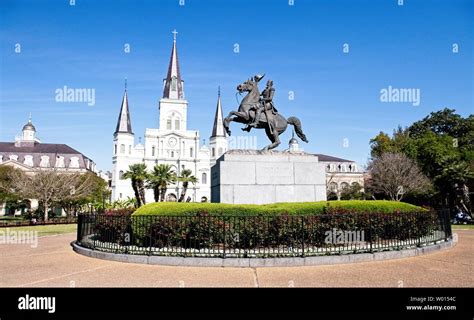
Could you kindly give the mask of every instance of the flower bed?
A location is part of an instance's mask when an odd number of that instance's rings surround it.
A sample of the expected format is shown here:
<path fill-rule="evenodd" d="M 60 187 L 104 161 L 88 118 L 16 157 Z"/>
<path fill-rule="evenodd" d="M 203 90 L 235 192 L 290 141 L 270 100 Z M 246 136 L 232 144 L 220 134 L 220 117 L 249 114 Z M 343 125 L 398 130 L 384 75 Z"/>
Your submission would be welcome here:
<path fill-rule="evenodd" d="M 86 238 L 93 240 L 92 247 L 104 250 L 103 242 L 114 248 L 117 246 L 126 251 L 131 247 L 140 248 L 147 254 L 187 255 L 191 251 L 215 256 L 216 251 L 221 256 L 249 255 L 280 256 L 313 254 L 315 252 L 363 252 L 392 248 L 399 248 L 408 245 L 420 245 L 449 238 L 451 233 L 448 215 L 418 208 L 419 211 L 365 212 L 338 207 L 327 207 L 317 214 L 309 214 L 307 210 L 304 214 L 283 212 L 281 208 L 285 206 L 264 206 L 263 213 L 256 215 L 245 212 L 235 216 L 221 210 L 228 205 L 216 207 L 210 213 L 202 210 L 203 206 L 186 214 L 172 215 L 165 211 L 158 215 L 132 214 L 80 215 L 78 234 L 78 242 Z M 258 210 L 252 205 L 249 210 Z M 309 205 L 303 204 L 304 211 Z M 237 212 L 232 207 L 231 212 Z"/>

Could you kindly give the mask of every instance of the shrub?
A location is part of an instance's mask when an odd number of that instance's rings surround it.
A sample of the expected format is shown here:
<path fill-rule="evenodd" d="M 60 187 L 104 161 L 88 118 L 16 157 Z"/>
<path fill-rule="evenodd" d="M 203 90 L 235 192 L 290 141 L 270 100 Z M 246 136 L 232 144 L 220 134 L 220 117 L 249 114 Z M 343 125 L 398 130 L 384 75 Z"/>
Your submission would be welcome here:
<path fill-rule="evenodd" d="M 141 207 L 132 216 L 130 209 L 115 210 L 96 216 L 95 233 L 98 240 L 122 245 L 132 244 L 140 246 L 162 248 L 175 248 L 211 249 L 249 249 L 274 248 L 301 248 L 302 246 L 325 247 L 334 245 L 325 241 L 327 232 L 334 229 L 349 231 L 359 230 L 364 231 L 365 241 L 403 240 L 416 239 L 429 235 L 436 230 L 440 230 L 440 220 L 435 212 L 404 203 L 388 201 L 339 201 L 337 202 L 281 203 L 265 205 L 239 205 L 204 203 L 154 203 Z M 132 238 L 131 243 L 126 240 L 127 233 Z"/>
<path fill-rule="evenodd" d="M 100 241 L 116 243 L 121 245 L 126 244 L 127 239 L 131 237 L 132 232 L 131 221 L 131 215 L 134 209 L 126 208 L 121 209 L 112 209 L 108 210 L 104 213 L 96 216 L 96 222 L 94 226 L 94 232 L 96 235 L 96 239 Z"/>
<path fill-rule="evenodd" d="M 364 230 L 365 241 L 401 240 L 416 239 L 429 235 L 436 230 L 441 230 L 436 212 L 408 212 L 399 214 L 379 213 L 347 213 L 308 215 L 291 215 L 285 214 L 269 216 L 212 216 L 204 212 L 193 216 L 132 216 L 136 244 L 160 248 L 167 247 L 174 247 L 200 249 L 208 248 L 219 249 L 225 247 L 231 249 L 278 248 L 300 248 L 303 244 L 316 247 L 323 247 L 333 245 L 325 243 L 327 232 L 334 229 L 347 231 Z"/>
<path fill-rule="evenodd" d="M 409 204 L 403 202 L 379 200 L 376 201 L 352 200 L 332 202 L 323 201 L 315 202 L 285 203 L 279 203 L 263 205 L 240 205 L 216 203 L 179 203 L 173 202 L 151 203 L 141 207 L 135 211 L 134 216 L 147 215 L 176 216 L 184 215 L 193 216 L 204 213 L 211 215 L 238 216 L 261 215 L 276 215 L 285 214 L 292 215 L 296 214 L 301 215 L 311 215 L 325 213 L 335 213 L 340 212 L 349 213 L 389 213 L 408 212 L 425 211 L 425 209 Z"/>

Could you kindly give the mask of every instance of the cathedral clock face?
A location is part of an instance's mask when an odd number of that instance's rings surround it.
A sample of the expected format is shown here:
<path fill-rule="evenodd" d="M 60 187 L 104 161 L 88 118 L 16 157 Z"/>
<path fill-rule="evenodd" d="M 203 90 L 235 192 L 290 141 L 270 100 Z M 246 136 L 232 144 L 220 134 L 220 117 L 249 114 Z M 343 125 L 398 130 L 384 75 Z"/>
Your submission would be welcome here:
<path fill-rule="evenodd" d="M 177 143 L 177 139 L 173 137 L 169 138 L 168 142 L 168 146 L 172 148 L 174 148 L 175 147 Z"/>

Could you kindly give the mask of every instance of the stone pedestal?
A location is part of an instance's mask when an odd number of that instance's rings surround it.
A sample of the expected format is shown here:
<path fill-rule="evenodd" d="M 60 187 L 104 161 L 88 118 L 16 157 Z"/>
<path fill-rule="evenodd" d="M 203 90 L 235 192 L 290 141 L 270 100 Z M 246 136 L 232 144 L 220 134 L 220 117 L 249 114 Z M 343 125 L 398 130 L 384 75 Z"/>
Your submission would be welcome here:
<path fill-rule="evenodd" d="M 273 151 L 268 153 L 255 150 L 230 150 L 220 157 L 211 169 L 211 202 L 238 204 L 263 204 L 281 202 L 301 202 L 326 200 L 326 189 L 325 166 L 318 162 L 318 156 L 301 152 L 294 153 Z"/>

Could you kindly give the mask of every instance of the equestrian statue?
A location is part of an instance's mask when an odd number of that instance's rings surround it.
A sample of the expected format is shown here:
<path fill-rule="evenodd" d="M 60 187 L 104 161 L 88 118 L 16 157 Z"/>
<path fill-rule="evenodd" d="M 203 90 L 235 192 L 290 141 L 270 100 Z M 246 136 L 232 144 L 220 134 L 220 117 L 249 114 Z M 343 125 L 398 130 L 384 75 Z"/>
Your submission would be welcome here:
<path fill-rule="evenodd" d="M 301 123 L 297 117 L 290 117 L 287 119 L 280 114 L 274 105 L 273 100 L 275 91 L 272 80 L 268 80 L 265 89 L 260 93 L 258 85 L 265 75 L 257 75 L 237 86 L 238 93 L 247 92 L 247 95 L 243 98 L 237 111 L 231 111 L 228 116 L 224 119 L 224 127 L 229 137 L 231 133 L 229 126 L 231 121 L 242 123 L 247 126 L 241 130 L 249 132 L 252 128 L 259 129 L 265 129 L 266 135 L 272 143 L 261 150 L 266 151 L 276 148 L 281 142 L 279 137 L 287 128 L 288 124 L 292 124 L 297 135 L 303 142 L 309 142 L 302 130 Z"/>

